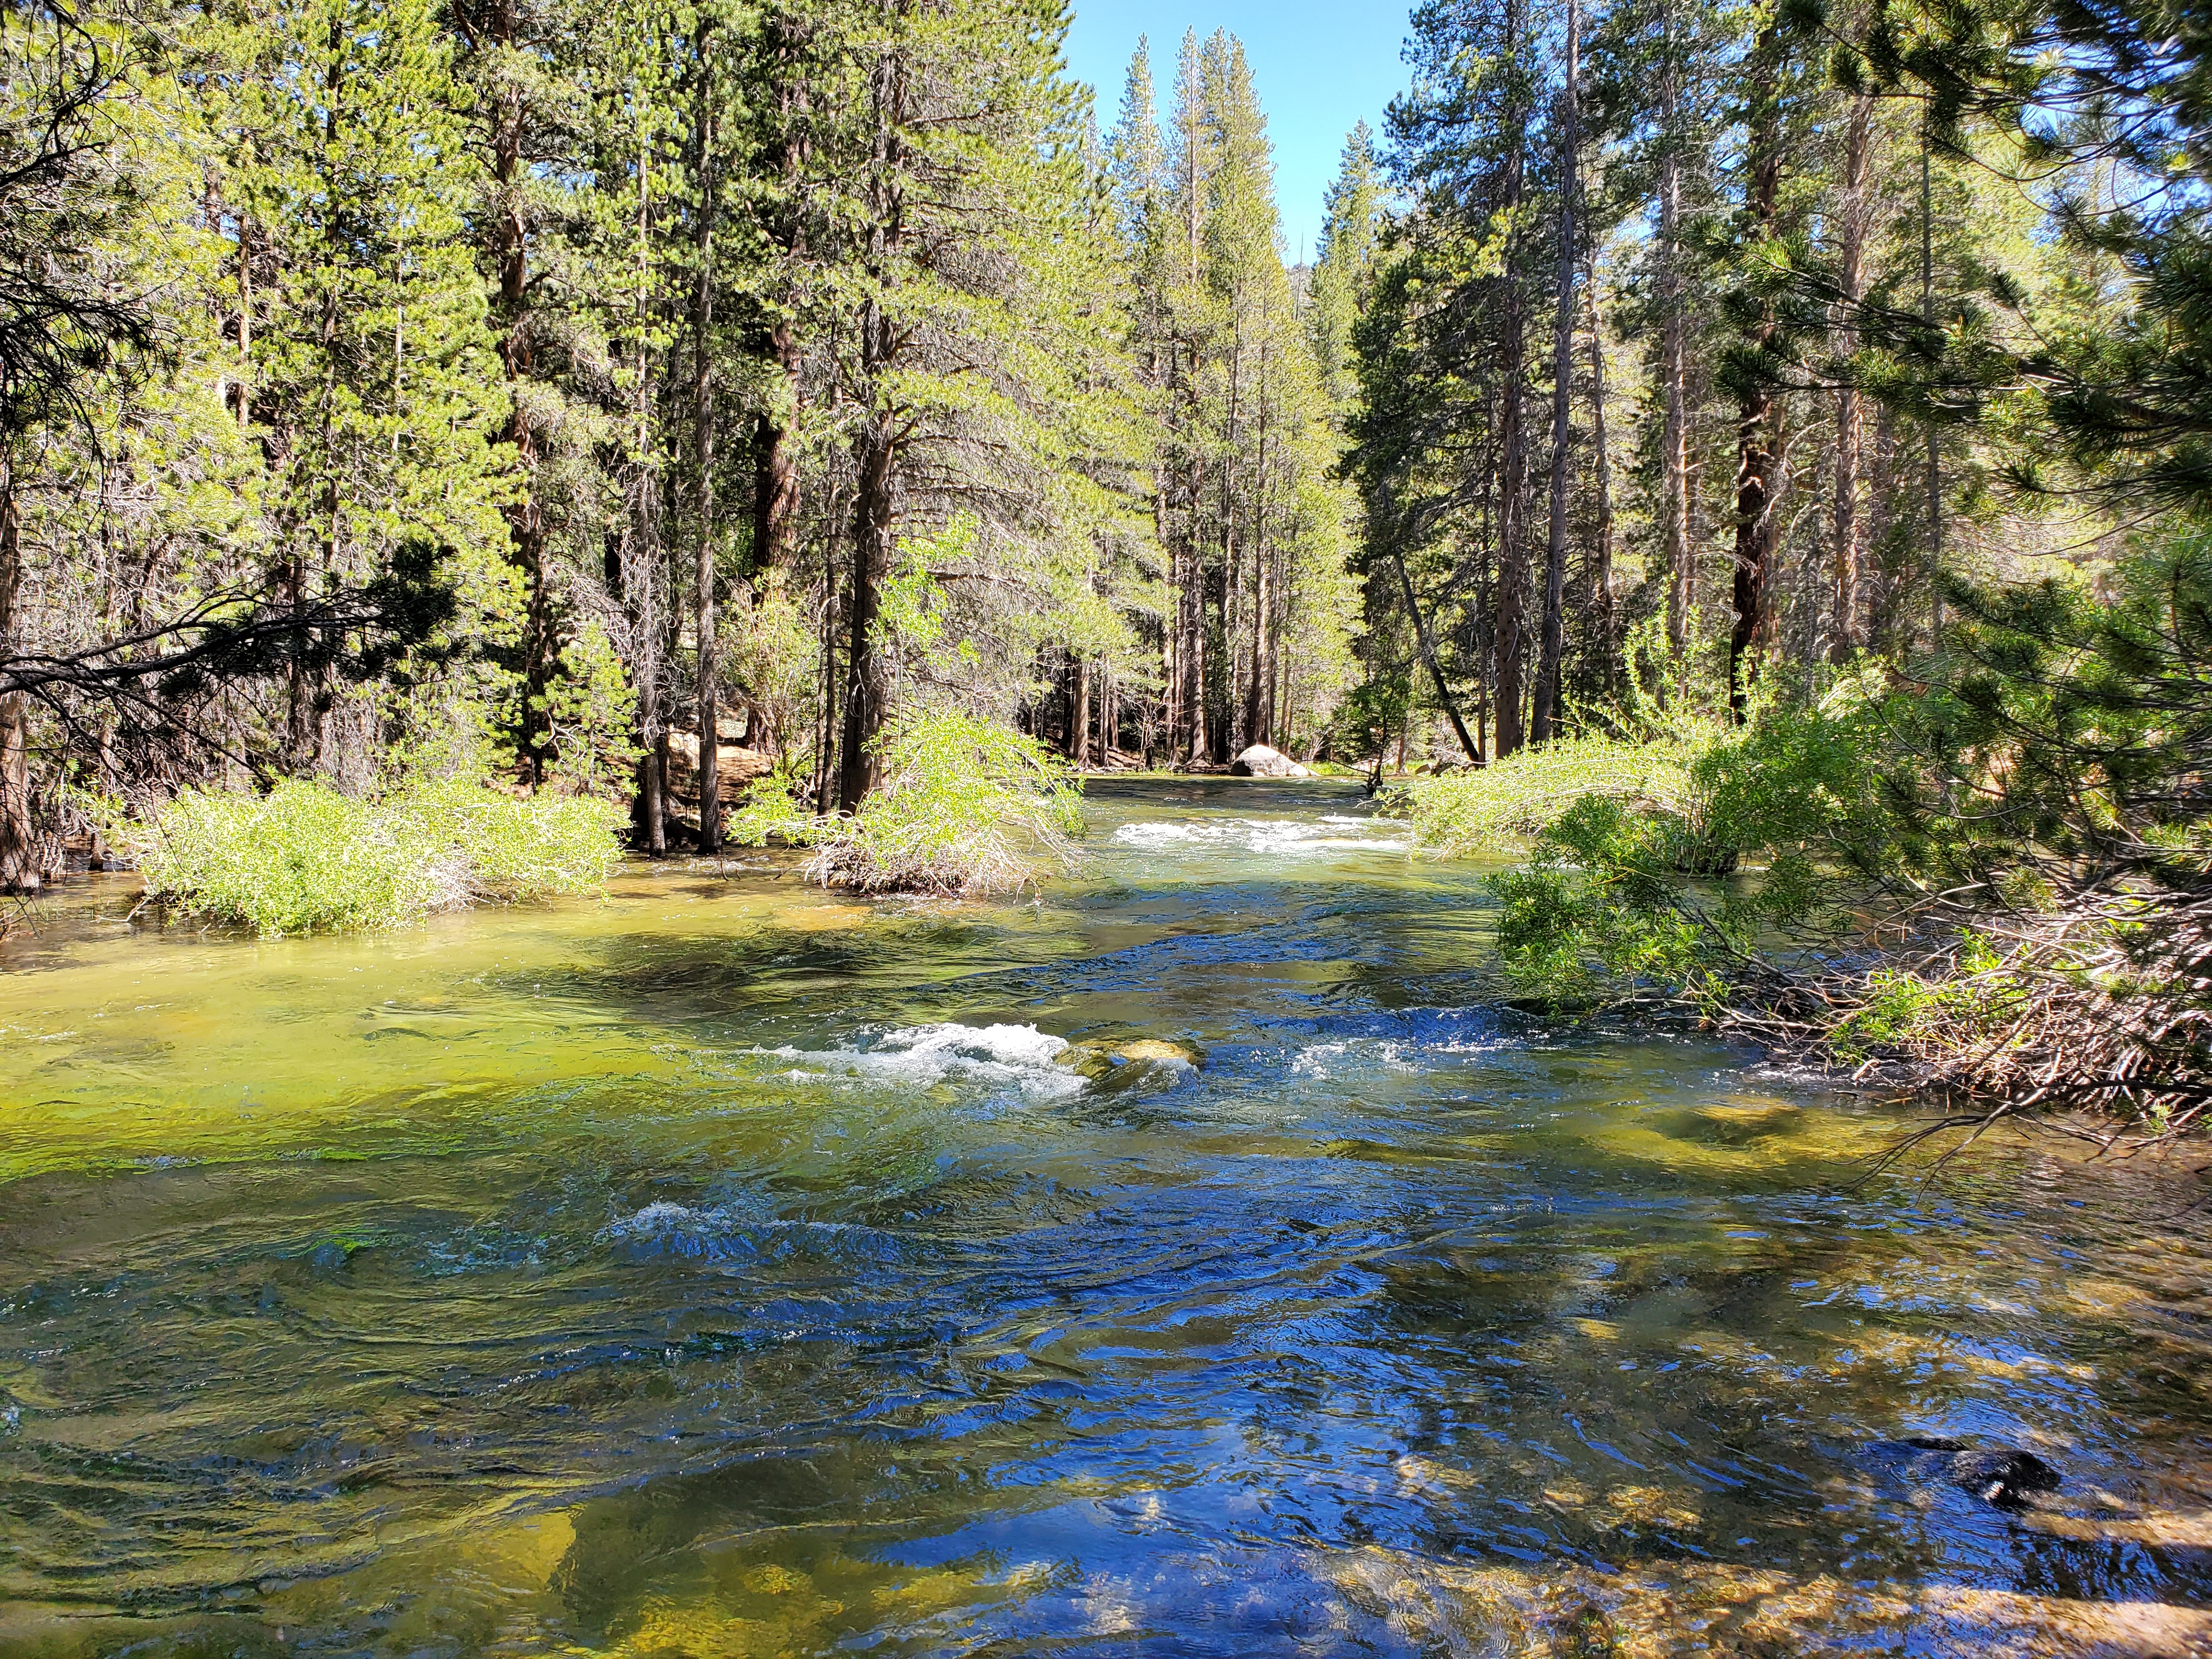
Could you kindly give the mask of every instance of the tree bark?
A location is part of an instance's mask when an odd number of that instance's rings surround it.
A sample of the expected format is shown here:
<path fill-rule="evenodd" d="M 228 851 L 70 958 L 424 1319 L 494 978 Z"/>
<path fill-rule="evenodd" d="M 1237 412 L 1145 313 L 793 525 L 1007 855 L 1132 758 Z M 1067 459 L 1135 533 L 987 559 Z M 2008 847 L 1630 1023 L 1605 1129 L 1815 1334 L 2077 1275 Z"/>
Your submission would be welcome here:
<path fill-rule="evenodd" d="M 1733 625 L 1729 663 L 1730 710 L 1740 722 L 1745 718 L 1766 620 L 1778 525 L 1773 507 L 1782 460 L 1776 398 L 1764 379 L 1747 386 L 1739 402 Z M 1750 206 L 1761 238 L 1772 235 L 1778 206 L 1782 157 L 1775 83 L 1778 33 L 1771 21 L 1762 30 L 1753 53 Z M 1762 348 L 1772 336 L 1776 319 L 1768 305 L 1749 330 L 1748 344 Z"/>
<path fill-rule="evenodd" d="M 493 256 L 497 283 L 494 310 L 500 353 L 512 403 L 503 439 L 514 448 L 522 486 L 520 498 L 505 508 L 510 531 L 510 558 L 524 580 L 525 595 L 522 654 L 523 684 L 517 736 L 518 757 L 532 786 L 542 785 L 553 757 L 547 702 L 555 651 L 544 510 L 535 489 L 538 447 L 521 389 L 532 373 L 526 317 L 528 241 L 522 209 L 526 114 L 521 92 L 507 70 L 495 63 L 499 84 L 491 103 L 490 148 L 494 191 Z M 517 37 L 517 0 L 496 0 L 490 9 L 487 37 L 500 58 L 513 53 Z"/>
<path fill-rule="evenodd" d="M 1553 436 L 1545 586 L 1539 665 L 1531 732 L 1533 742 L 1549 742 L 1559 717 L 1564 639 L 1564 603 L 1570 495 L 1575 283 L 1579 267 L 1576 227 L 1577 154 L 1579 142 L 1579 9 L 1576 0 L 1567 0 L 1565 70 L 1560 110 L 1559 242 L 1553 362 Z"/>
<path fill-rule="evenodd" d="M 1844 664 L 1860 642 L 1860 588 L 1863 556 L 1858 511 L 1858 477 L 1863 437 L 1860 392 L 1848 380 L 1838 388 L 1832 530 L 1831 661 Z M 1847 131 L 1838 277 L 1841 318 L 1837 343 L 1838 356 L 1848 358 L 1856 343 L 1852 316 L 1863 292 L 1863 256 L 1869 219 L 1867 191 L 1874 100 L 1869 93 L 1854 97 Z"/>
<path fill-rule="evenodd" d="M 1693 602 L 1692 559 L 1688 538 L 1688 480 L 1686 407 L 1686 331 L 1681 269 L 1680 134 L 1679 128 L 1679 53 L 1674 37 L 1674 15 L 1671 3 L 1665 7 L 1665 40 L 1660 88 L 1662 125 L 1660 179 L 1660 243 L 1662 264 L 1662 334 L 1661 374 L 1664 408 L 1662 441 L 1661 543 L 1668 577 L 1667 629 L 1671 653 L 1679 659 L 1687 649 L 1689 616 Z"/>
<path fill-rule="evenodd" d="M 755 588 L 769 573 L 790 568 L 795 554 L 799 495 L 799 482 L 794 434 L 795 418 L 764 411 L 757 419 L 756 434 L 755 515 L 750 572 Z M 778 324 L 773 349 L 783 373 L 788 396 L 795 407 L 799 381 L 799 350 L 789 325 Z"/>
<path fill-rule="evenodd" d="M 888 676 L 878 639 L 881 584 L 890 571 L 894 530 L 892 500 L 896 467 L 895 417 L 890 410 L 879 410 L 870 415 L 855 441 L 857 495 L 851 574 L 845 705 L 837 801 L 840 811 L 853 814 L 879 780 L 874 744 L 887 712 Z M 863 337 L 881 337 L 889 328 L 872 301 L 863 309 Z"/>
<path fill-rule="evenodd" d="M 698 781 L 701 852 L 720 850 L 721 820 L 719 786 L 718 685 L 715 595 L 716 568 L 714 386 L 712 340 L 715 282 L 714 240 L 717 205 L 714 49 L 712 26 L 702 19 L 696 35 L 701 102 L 696 126 L 701 198 L 697 238 L 699 271 L 694 306 L 694 368 L 693 404 L 696 507 L 694 619 L 696 647 L 696 714 L 699 729 Z"/>
<path fill-rule="evenodd" d="M 1069 757 L 1079 771 L 1089 764 L 1089 738 L 1091 714 L 1091 687 L 1090 664 L 1087 658 L 1079 654 L 1075 658 L 1073 694 L 1069 747 Z"/>
<path fill-rule="evenodd" d="M 0 892 L 32 892 L 40 886 L 29 806 L 28 695 L 20 691 L 0 696 Z M 21 576 L 20 507 L 11 456 L 0 448 L 0 660 L 16 647 L 17 611 Z"/>
<path fill-rule="evenodd" d="M 801 405 L 801 349 L 797 329 L 790 315 L 775 315 L 767 329 L 767 355 L 780 381 L 780 394 L 759 414 L 756 433 L 755 522 L 750 566 L 755 584 L 769 572 L 788 568 L 795 556 L 799 489 L 797 445 Z M 777 207 L 773 233 L 786 264 L 805 258 L 809 246 L 804 214 L 797 201 L 809 152 L 803 124 L 811 95 L 798 72 L 805 27 L 787 11 L 772 25 L 775 58 L 774 93 L 778 122 L 773 160 L 781 176 L 787 198 Z"/>
<path fill-rule="evenodd" d="M 896 350 L 896 328 L 881 297 L 893 282 L 892 264 L 902 235 L 902 195 L 897 179 L 905 90 L 904 67 L 895 53 L 885 52 L 870 76 L 873 130 L 867 189 L 870 219 L 865 268 L 878 287 L 861 305 L 858 326 L 862 374 L 873 404 L 854 439 L 855 501 L 845 705 L 838 791 L 839 811 L 854 814 L 879 779 L 876 741 L 888 714 L 888 671 L 878 636 L 881 586 L 890 570 L 895 527 L 900 432 L 898 413 L 888 405 L 884 381 Z"/>
<path fill-rule="evenodd" d="M 1409 615 L 1414 625 L 1419 649 L 1430 674 L 1440 703 L 1464 752 L 1473 764 L 1480 768 L 1486 763 L 1479 737 L 1471 735 L 1462 719 L 1443 672 L 1428 625 L 1422 613 L 1410 575 L 1401 555 L 1393 546 L 1389 555 L 1398 572 Z"/>
<path fill-rule="evenodd" d="M 1612 583 L 1613 512 L 1610 487 L 1609 459 L 1605 408 L 1605 384 L 1602 327 L 1597 297 L 1596 271 L 1594 262 L 1586 291 L 1591 368 L 1592 449 L 1595 483 L 1596 520 L 1592 568 L 1592 601 L 1602 647 L 1604 683 L 1607 692 L 1614 690 L 1620 647 Z"/>
<path fill-rule="evenodd" d="M 1939 648 L 1944 623 L 1942 575 L 1943 527 L 1942 504 L 1941 431 L 1932 420 L 1926 426 L 1926 474 L 1927 568 L 1929 587 L 1930 650 Z M 1921 134 L 1920 178 L 1922 309 L 1923 325 L 1932 338 L 1936 329 L 1933 285 L 1931 146 L 1924 107 Z"/>
<path fill-rule="evenodd" d="M 1522 588 L 1527 576 L 1525 536 L 1527 459 L 1523 416 L 1523 309 L 1517 239 L 1508 246 L 1504 264 L 1499 361 L 1502 380 L 1499 560 L 1494 639 L 1496 691 L 1496 755 L 1502 761 L 1522 745 Z M 1501 210 L 1510 218 L 1517 215 L 1522 193 L 1523 169 L 1521 135 L 1527 126 L 1526 113 L 1517 105 L 1508 112 L 1506 128 L 1512 137 L 1502 193 Z M 1522 0 L 1506 0 L 1506 44 L 1512 74 L 1521 74 Z"/>

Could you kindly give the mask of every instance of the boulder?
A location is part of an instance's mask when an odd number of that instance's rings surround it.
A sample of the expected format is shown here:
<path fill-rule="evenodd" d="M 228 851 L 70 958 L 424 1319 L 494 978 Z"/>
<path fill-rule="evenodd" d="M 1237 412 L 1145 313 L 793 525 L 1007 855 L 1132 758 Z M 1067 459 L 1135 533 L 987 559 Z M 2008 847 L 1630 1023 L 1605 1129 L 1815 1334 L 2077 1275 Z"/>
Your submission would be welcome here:
<path fill-rule="evenodd" d="M 741 747 L 732 747 L 721 738 L 718 722 L 717 766 L 718 796 L 726 803 L 740 803 L 750 782 L 773 771 L 775 763 L 772 756 Z M 673 795 L 694 800 L 697 795 L 700 744 L 696 733 L 672 730 L 668 733 L 670 792 Z"/>
<path fill-rule="evenodd" d="M 1307 777 L 1311 775 L 1310 769 L 1266 744 L 1255 744 L 1244 750 L 1231 763 L 1230 771 L 1232 775 L 1271 778 Z"/>
<path fill-rule="evenodd" d="M 2032 1496 L 2056 1492 L 2061 1484 L 2058 1471 L 2033 1454 L 2008 1446 L 1975 1448 L 1948 1437 L 1907 1437 L 1901 1444 L 1915 1452 L 1910 1465 L 1913 1478 L 1925 1482 L 1946 1480 L 1997 1509 L 2018 1509 L 2032 1502 Z"/>

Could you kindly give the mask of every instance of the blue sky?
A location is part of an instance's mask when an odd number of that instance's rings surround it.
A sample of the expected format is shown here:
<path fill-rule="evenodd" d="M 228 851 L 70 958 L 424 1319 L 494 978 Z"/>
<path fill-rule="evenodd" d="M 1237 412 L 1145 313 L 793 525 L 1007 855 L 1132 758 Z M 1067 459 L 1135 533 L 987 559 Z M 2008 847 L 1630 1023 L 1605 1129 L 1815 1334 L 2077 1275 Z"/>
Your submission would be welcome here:
<path fill-rule="evenodd" d="M 1140 35 L 1150 36 L 1156 88 L 1164 102 L 1185 28 L 1195 27 L 1202 37 L 1223 27 L 1243 41 L 1273 140 L 1288 258 L 1310 258 L 1322 223 L 1323 191 L 1336 171 L 1345 136 L 1363 118 L 1380 131 L 1382 112 L 1404 79 L 1399 55 L 1408 8 L 1393 0 L 1325 3 L 1321 0 L 1077 0 L 1068 49 L 1072 73 L 1097 88 L 1100 128 L 1110 127 L 1119 104 L 1129 58 Z"/>

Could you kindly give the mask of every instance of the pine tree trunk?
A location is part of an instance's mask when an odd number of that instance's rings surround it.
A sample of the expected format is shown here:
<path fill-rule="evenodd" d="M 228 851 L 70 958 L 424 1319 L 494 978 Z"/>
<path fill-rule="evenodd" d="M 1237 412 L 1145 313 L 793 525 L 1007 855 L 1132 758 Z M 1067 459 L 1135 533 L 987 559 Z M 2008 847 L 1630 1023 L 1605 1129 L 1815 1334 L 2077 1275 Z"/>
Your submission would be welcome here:
<path fill-rule="evenodd" d="M 750 576 L 756 586 L 768 573 L 789 569 L 795 558 L 799 491 L 797 441 L 802 404 L 802 355 L 797 330 L 789 316 L 777 316 L 768 329 L 768 355 L 780 384 L 780 393 L 761 414 L 757 425 L 753 544 L 750 553 Z M 787 13 L 772 27 L 776 44 L 774 91 L 779 122 L 777 147 L 772 157 L 787 198 L 778 208 L 777 240 L 781 257 L 793 263 L 805 258 L 809 248 L 804 214 L 788 199 L 799 191 L 810 150 L 804 122 L 812 99 L 797 69 L 805 27 Z"/>
<path fill-rule="evenodd" d="M 1528 462 L 1523 419 L 1524 320 L 1518 240 L 1508 245 L 1505 260 L 1498 368 L 1504 384 L 1500 413 L 1501 458 L 1498 572 L 1494 639 L 1497 707 L 1495 752 L 1499 760 L 1506 758 L 1522 746 L 1522 588 L 1527 577 L 1525 513 Z M 1520 137 L 1527 126 L 1525 110 L 1509 111 L 1507 126 L 1511 137 L 1500 207 L 1508 220 L 1517 216 L 1522 199 L 1523 167 Z M 1507 0 L 1506 44 L 1516 73 L 1522 43 L 1522 0 Z"/>
<path fill-rule="evenodd" d="M 1444 676 L 1428 624 L 1422 613 L 1413 582 L 1402 556 L 1394 546 L 1389 554 L 1398 572 L 1408 613 L 1414 626 L 1418 647 L 1441 705 L 1462 750 L 1473 765 L 1480 767 L 1486 763 L 1479 738 L 1469 733 Z"/>
<path fill-rule="evenodd" d="M 1079 770 L 1087 768 L 1089 762 L 1089 738 L 1091 714 L 1091 691 L 1090 665 L 1087 657 L 1078 655 L 1073 665 L 1073 696 L 1067 756 Z"/>
<path fill-rule="evenodd" d="M 795 419 L 763 412 L 757 422 L 754 522 L 750 575 L 756 588 L 770 573 L 789 569 L 795 557 L 799 487 L 797 447 L 794 439 Z M 794 408 L 798 394 L 799 353 L 790 325 L 779 324 L 775 331 L 774 353 L 785 377 L 787 396 Z"/>
<path fill-rule="evenodd" d="M 1876 562 L 1869 573 L 1871 592 L 1866 596 L 1867 641 L 1870 647 L 1884 653 L 1893 650 L 1897 641 L 1897 578 L 1887 558 L 1880 556 L 1890 547 L 1893 526 L 1892 505 L 1897 489 L 1898 440 L 1894 412 L 1887 404 L 1876 404 L 1874 449 L 1868 463 L 1869 505 L 1869 545 L 1878 551 Z"/>
<path fill-rule="evenodd" d="M 889 669 L 878 641 L 881 585 L 890 571 L 894 549 L 900 428 L 885 383 L 897 349 L 897 329 L 878 292 L 862 302 L 858 329 L 863 379 L 874 401 L 854 440 L 855 479 L 854 536 L 848 629 L 848 663 L 838 794 L 839 811 L 854 814 L 879 781 L 876 740 L 889 714 Z M 877 62 L 870 80 L 873 131 L 867 185 L 869 222 L 865 270 L 887 289 L 900 240 L 903 203 L 900 175 L 906 92 L 905 64 L 888 52 Z"/>
<path fill-rule="evenodd" d="M 1267 620 L 1273 604 L 1269 555 L 1265 531 L 1267 510 L 1268 416 L 1268 343 L 1263 337 L 1261 347 L 1255 474 L 1249 487 L 1253 503 L 1250 555 L 1253 574 L 1250 592 L 1249 652 L 1243 688 L 1242 727 L 1238 751 L 1252 744 L 1267 743 L 1273 734 L 1266 719 L 1265 683 L 1267 669 Z"/>
<path fill-rule="evenodd" d="M 1183 538 L 1183 583 L 1179 600 L 1184 635 L 1182 653 L 1184 671 L 1183 713 L 1187 728 L 1186 755 L 1190 764 L 1203 764 L 1211 758 L 1206 693 L 1208 672 L 1206 608 L 1207 574 L 1197 540 L 1196 508 L 1201 484 L 1196 458 L 1193 457 Z"/>
<path fill-rule="evenodd" d="M 1605 369 L 1601 320 L 1597 295 L 1596 271 L 1594 262 L 1586 291 L 1591 369 L 1591 424 L 1597 517 L 1592 569 L 1592 605 L 1602 647 L 1604 685 L 1609 694 L 1616 689 L 1616 668 L 1621 652 L 1613 590 L 1613 508 L 1610 488 L 1609 457 L 1605 406 Z"/>
<path fill-rule="evenodd" d="M 1773 509 L 1781 464 L 1777 399 L 1763 381 L 1745 390 L 1739 403 L 1735 542 L 1733 596 L 1735 616 L 1729 659 L 1730 708 L 1740 721 L 1747 717 L 1748 697 L 1767 621 L 1778 520 Z M 1753 51 L 1751 127 L 1748 142 L 1751 161 L 1750 207 L 1762 238 L 1772 234 L 1778 206 L 1781 156 L 1775 83 L 1778 36 L 1771 22 L 1763 28 Z M 1770 305 L 1749 330 L 1747 343 L 1755 348 L 1765 345 L 1776 325 Z"/>
<path fill-rule="evenodd" d="M 1539 666 L 1530 736 L 1537 744 L 1550 741 L 1559 714 L 1564 636 L 1564 603 L 1570 495 L 1575 283 L 1579 267 L 1575 218 L 1579 112 L 1579 10 L 1576 0 L 1567 0 L 1565 76 L 1560 112 L 1559 242 L 1553 361 L 1553 438 L 1545 584 Z"/>
<path fill-rule="evenodd" d="M 0 696 L 0 893 L 32 892 L 40 886 L 29 806 L 28 696 L 20 691 Z M 21 589 L 21 515 L 11 455 L 0 451 L 0 659 L 15 647 L 16 608 Z"/>
<path fill-rule="evenodd" d="M 631 304 L 637 373 L 626 511 L 628 520 L 622 574 L 638 700 L 637 726 L 641 749 L 632 816 L 637 842 L 650 858 L 662 858 L 667 854 L 666 715 L 662 705 L 663 673 L 669 658 L 665 639 L 672 617 L 672 572 L 663 534 L 663 501 L 650 432 L 654 387 L 649 324 L 653 307 L 651 258 L 653 208 L 651 151 L 641 123 L 638 135 L 637 266 Z"/>
<path fill-rule="evenodd" d="M 892 497 L 896 467 L 895 417 L 890 410 L 878 409 L 865 422 L 855 444 L 857 490 L 847 639 L 848 664 L 838 798 L 839 811 L 854 813 L 878 781 L 873 744 L 887 713 L 888 675 L 877 638 L 881 585 L 890 572 L 895 529 Z M 863 335 L 882 340 L 890 326 L 872 301 L 864 308 Z"/>
<path fill-rule="evenodd" d="M 239 313 L 237 424 L 242 431 L 250 424 L 252 399 L 252 360 L 254 302 L 252 267 L 253 240 L 252 223 L 241 211 L 238 217 L 238 267 Z"/>
<path fill-rule="evenodd" d="M 693 417 L 696 524 L 694 569 L 694 622 L 696 647 L 696 715 L 699 728 L 698 767 L 700 851 L 719 851 L 721 829 L 718 732 L 719 697 L 715 598 L 714 409 L 712 342 L 715 282 L 714 239 L 717 210 L 714 45 L 711 25 L 702 21 L 697 34 L 701 102 L 697 126 L 701 202 L 697 234 L 699 270 L 694 307 L 694 353 Z"/>
<path fill-rule="evenodd" d="M 1859 643 L 1862 544 L 1858 511 L 1858 476 L 1863 430 L 1860 396 L 1856 386 L 1846 383 L 1838 389 L 1832 536 L 1831 660 L 1845 663 Z M 1869 220 L 1867 189 L 1871 146 L 1872 94 L 1862 94 L 1853 99 L 1847 135 L 1838 277 L 1843 320 L 1836 341 L 1839 356 L 1848 356 L 1856 343 L 1852 313 L 1863 296 L 1864 247 Z"/>
<path fill-rule="evenodd" d="M 1682 275 L 1680 133 L 1679 128 L 1679 53 L 1674 40 L 1674 15 L 1670 0 L 1665 13 L 1666 40 L 1661 82 L 1662 125 L 1660 186 L 1662 330 L 1661 374 L 1662 384 L 1661 544 L 1668 578 L 1667 629 L 1670 649 L 1678 660 L 1687 649 L 1689 616 L 1693 602 L 1692 559 L 1688 534 L 1688 489 L 1686 399 L 1686 332 Z"/>
<path fill-rule="evenodd" d="M 838 629 L 839 586 L 836 557 L 836 540 L 833 532 L 823 536 L 823 599 L 820 624 L 822 642 L 819 736 L 813 801 L 816 813 L 826 816 L 834 807 L 839 780 L 835 752 L 840 724 L 836 648 Z M 836 523 L 834 491 L 830 522 Z"/>

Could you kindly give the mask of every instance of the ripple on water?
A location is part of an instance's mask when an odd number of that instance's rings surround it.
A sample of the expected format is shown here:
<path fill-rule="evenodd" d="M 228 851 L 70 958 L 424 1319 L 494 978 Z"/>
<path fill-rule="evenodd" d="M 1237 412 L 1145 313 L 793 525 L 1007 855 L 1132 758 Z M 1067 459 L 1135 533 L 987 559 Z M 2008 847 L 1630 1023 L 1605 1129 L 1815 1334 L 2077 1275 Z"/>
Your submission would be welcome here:
<path fill-rule="evenodd" d="M 135 934 L 114 916 L 44 929 L 27 970 L 0 978 L 0 1030 L 73 1034 L 70 1045 L 1 1042 L 0 1655 L 323 1655 L 1163 1652 L 1180 1655 L 2175 1654 L 2212 1630 L 2207 1252 L 2167 1175 L 2007 1154 L 1955 1167 L 1942 1187 L 1869 1168 L 1900 1121 L 1705 1042 L 1559 1026 L 1480 1005 L 1486 905 L 1475 870 L 1395 858 L 1403 828 L 1352 813 L 1356 791 L 1308 784 L 1297 797 L 1195 783 L 1101 791 L 1114 879 L 944 917 L 818 897 L 774 873 L 639 872 L 605 905 L 480 914 L 405 940 L 228 941 Z M 2062 1470 L 2059 1509 L 2008 1516 L 1894 1452 L 1913 1433 L 2020 1445 Z"/>

